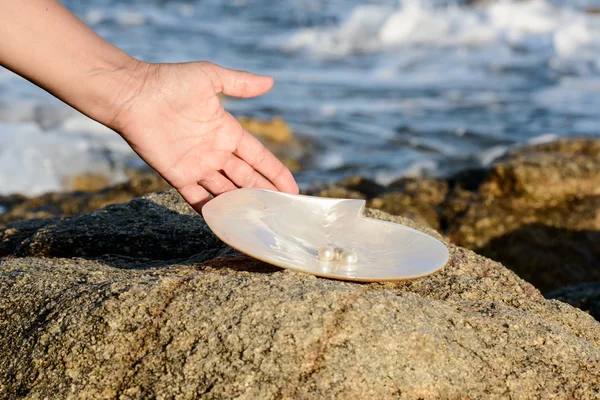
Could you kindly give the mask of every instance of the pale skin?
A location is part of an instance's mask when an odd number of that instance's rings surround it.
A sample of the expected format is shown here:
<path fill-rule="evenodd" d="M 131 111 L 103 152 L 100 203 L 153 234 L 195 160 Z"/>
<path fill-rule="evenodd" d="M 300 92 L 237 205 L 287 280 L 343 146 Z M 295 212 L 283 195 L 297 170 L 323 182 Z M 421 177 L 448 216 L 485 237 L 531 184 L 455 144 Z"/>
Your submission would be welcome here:
<path fill-rule="evenodd" d="M 141 158 L 171 184 L 199 214 L 203 205 L 214 196 L 243 187 L 255 187 L 297 194 L 298 187 L 290 171 L 252 135 L 243 129 L 236 119 L 223 108 L 216 94 L 221 93 L 236 97 L 255 97 L 266 93 L 273 85 L 273 78 L 228 69 L 208 62 L 197 62 L 178 64 L 149 64 L 133 58 L 100 37 L 56 0 L 0 0 L 0 64 L 34 83 L 86 115 L 119 133 Z"/>

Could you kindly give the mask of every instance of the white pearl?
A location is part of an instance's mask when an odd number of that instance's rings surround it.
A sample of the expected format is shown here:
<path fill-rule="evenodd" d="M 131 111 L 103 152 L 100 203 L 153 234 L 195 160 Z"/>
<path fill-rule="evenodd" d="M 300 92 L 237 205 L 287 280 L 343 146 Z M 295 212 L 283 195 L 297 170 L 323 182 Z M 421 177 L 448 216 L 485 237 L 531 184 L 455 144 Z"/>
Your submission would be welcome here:
<path fill-rule="evenodd" d="M 345 264 L 356 264 L 358 261 L 358 255 L 356 251 L 349 249 L 351 250 L 347 250 L 343 251 L 340 257 L 341 262 Z"/>
<path fill-rule="evenodd" d="M 330 246 L 325 245 L 327 246 L 322 246 L 318 251 L 318 259 L 322 261 L 329 261 L 333 260 L 335 256 L 335 252 L 333 248 Z"/>

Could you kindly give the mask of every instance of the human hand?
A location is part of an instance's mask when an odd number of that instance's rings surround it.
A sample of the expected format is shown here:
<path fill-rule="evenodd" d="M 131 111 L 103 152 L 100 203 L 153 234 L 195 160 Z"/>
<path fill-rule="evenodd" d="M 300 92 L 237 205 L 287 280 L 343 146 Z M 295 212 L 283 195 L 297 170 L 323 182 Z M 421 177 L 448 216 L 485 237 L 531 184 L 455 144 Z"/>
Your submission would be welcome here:
<path fill-rule="evenodd" d="M 254 97 L 266 93 L 273 85 L 273 78 L 254 75 L 247 72 L 230 70 L 211 63 L 197 62 L 181 64 L 139 64 L 136 69 L 141 84 L 127 86 L 137 89 L 116 95 L 114 113 L 106 124 L 120 133 L 138 155 L 180 193 L 185 200 L 198 212 L 211 197 L 242 187 L 252 187 L 298 193 L 298 187 L 290 171 L 252 135 L 243 129 L 237 120 L 223 108 L 216 94 L 221 93 L 237 97 Z"/>
<path fill-rule="evenodd" d="M 298 188 L 290 172 L 255 138 L 243 129 L 231 115 L 223 109 L 217 96 L 220 92 L 237 97 L 253 97 L 266 93 L 273 85 L 272 79 L 238 71 L 233 71 L 210 63 L 162 64 L 149 64 L 138 61 L 99 36 L 56 0 L 0 2 L 0 37 L 11 40 L 0 40 L 0 64 L 24 77 L 91 118 L 117 131 L 145 161 L 169 182 L 199 213 L 202 206 L 210 197 L 240 187 L 256 187 L 298 193 Z"/>

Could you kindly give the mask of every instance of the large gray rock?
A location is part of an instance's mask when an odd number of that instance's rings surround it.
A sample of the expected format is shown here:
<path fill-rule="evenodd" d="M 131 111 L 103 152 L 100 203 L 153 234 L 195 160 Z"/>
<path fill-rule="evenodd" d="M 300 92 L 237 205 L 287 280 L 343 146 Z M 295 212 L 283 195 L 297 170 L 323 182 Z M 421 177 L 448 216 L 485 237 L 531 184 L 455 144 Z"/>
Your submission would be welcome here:
<path fill-rule="evenodd" d="M 465 249 L 450 245 L 451 259 L 442 271 L 424 279 L 387 284 L 360 284 L 323 279 L 276 268 L 238 254 L 214 239 L 200 217 L 195 216 L 176 195 L 169 191 L 78 217 L 38 222 L 37 230 L 29 224 L 25 235 L 17 222 L 2 232 L 5 256 L 0 263 L 0 395 L 5 398 L 220 398 L 482 398 L 567 398 L 596 399 L 600 393 L 600 325 L 592 317 L 560 301 L 545 300 L 535 288 L 501 265 Z M 370 216 L 411 224 L 408 220 L 369 210 Z"/>

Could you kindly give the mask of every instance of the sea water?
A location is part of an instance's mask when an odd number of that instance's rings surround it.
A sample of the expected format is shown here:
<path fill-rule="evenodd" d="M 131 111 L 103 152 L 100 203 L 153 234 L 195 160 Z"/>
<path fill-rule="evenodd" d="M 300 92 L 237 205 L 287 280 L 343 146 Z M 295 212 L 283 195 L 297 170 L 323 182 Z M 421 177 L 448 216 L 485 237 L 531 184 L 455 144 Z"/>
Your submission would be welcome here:
<path fill-rule="evenodd" d="M 100 0 L 79 1 L 69 0 L 63 2 L 104 37 L 137 58 L 153 62 L 208 60 L 229 67 L 274 76 L 276 85 L 268 95 L 252 100 L 225 100 L 225 106 L 236 115 L 249 115 L 264 118 L 282 116 L 299 136 L 306 137 L 316 144 L 312 161 L 296 175 L 302 186 L 318 181 L 334 181 L 355 173 L 386 183 L 404 175 L 443 176 L 466 168 L 486 166 L 512 146 L 576 135 L 600 135 L 600 15 L 596 14 L 600 1 L 490 1 L 468 6 L 459 1 L 427 0 L 289 0 L 283 1 L 249 0 L 132 1 Z M 14 74 L 0 68 L 0 194 L 21 193 L 33 195 L 49 191 L 64 190 L 69 177 L 91 172 L 105 174 L 115 182 L 125 179 L 124 169 L 144 165 L 118 135 L 81 115 Z"/>

